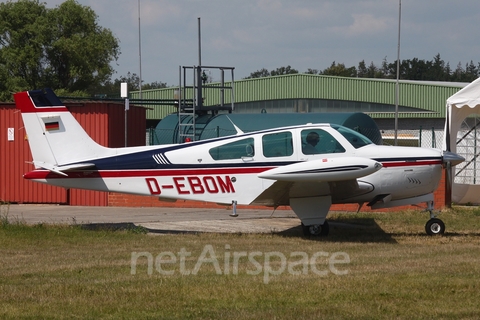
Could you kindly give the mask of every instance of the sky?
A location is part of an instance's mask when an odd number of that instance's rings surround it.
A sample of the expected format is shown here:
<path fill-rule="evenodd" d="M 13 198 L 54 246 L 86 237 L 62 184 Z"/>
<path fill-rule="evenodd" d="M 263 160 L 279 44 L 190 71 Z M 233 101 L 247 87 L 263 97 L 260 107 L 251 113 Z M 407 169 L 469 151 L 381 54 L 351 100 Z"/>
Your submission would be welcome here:
<path fill-rule="evenodd" d="M 201 64 L 207 66 L 234 67 L 234 79 L 239 80 L 260 69 L 274 70 L 281 67 L 290 66 L 302 73 L 310 69 L 324 70 L 334 62 L 357 67 L 360 60 L 380 66 L 384 59 L 391 63 L 397 60 L 399 15 L 401 1 L 400 59 L 414 59 L 432 60 L 437 54 L 454 69 L 459 63 L 480 62 L 480 1 L 476 0 L 310 0 L 76 0 L 79 4 L 92 8 L 98 16 L 98 25 L 110 29 L 119 42 L 121 54 L 118 60 L 112 64 L 116 72 L 111 79 L 121 78 L 129 72 L 141 75 L 144 83 L 163 82 L 170 86 L 179 84 L 179 66 L 193 66 L 199 64 L 198 21 L 200 17 L 201 47 Z M 53 8 L 61 4 L 63 0 L 43 0 L 48 8 Z M 215 70 L 206 71 L 213 81 L 220 81 L 220 74 Z"/>

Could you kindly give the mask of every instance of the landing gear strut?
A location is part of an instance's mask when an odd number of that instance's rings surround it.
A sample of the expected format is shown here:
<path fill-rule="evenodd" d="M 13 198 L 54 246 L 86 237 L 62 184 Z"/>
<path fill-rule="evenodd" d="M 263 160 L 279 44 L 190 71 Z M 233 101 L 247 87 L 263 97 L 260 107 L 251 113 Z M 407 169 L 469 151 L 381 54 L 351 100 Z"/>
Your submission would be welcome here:
<path fill-rule="evenodd" d="M 445 225 L 443 221 L 435 217 L 433 213 L 433 201 L 428 201 L 427 204 L 427 208 L 426 210 L 430 212 L 430 220 L 428 220 L 425 226 L 425 230 L 428 235 L 440 235 L 444 234 L 445 230 Z"/>
<path fill-rule="evenodd" d="M 302 223 L 302 229 L 305 236 L 327 236 L 329 233 L 329 225 L 326 219 L 323 225 L 316 224 L 318 225 L 311 225 L 307 226 Z"/>
<path fill-rule="evenodd" d="M 238 214 L 236 210 L 237 205 L 237 201 L 233 200 L 232 201 L 232 213 L 229 215 L 232 217 L 238 217 Z"/>

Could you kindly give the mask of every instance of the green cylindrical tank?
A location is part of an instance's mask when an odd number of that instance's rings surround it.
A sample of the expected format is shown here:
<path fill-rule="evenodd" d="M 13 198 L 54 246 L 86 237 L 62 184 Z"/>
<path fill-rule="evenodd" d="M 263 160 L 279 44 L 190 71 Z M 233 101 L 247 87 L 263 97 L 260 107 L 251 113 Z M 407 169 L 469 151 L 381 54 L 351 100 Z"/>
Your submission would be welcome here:
<path fill-rule="evenodd" d="M 256 114 L 231 114 L 205 115 L 199 116 L 195 119 L 196 135 L 196 140 L 202 140 L 222 136 L 235 135 L 236 131 L 233 124 L 244 132 L 259 131 L 257 130 L 311 123 L 332 123 L 341 125 L 352 129 L 366 136 L 376 144 L 382 144 L 382 139 L 381 134 L 374 120 L 369 116 L 363 113 L 279 113 L 275 114 L 261 113 Z M 171 114 L 160 121 L 156 128 L 156 133 L 158 144 L 178 143 L 178 114 Z M 182 123 L 191 123 L 193 117 L 189 116 L 182 117 Z M 189 126 L 182 126 L 183 130 L 188 130 Z"/>

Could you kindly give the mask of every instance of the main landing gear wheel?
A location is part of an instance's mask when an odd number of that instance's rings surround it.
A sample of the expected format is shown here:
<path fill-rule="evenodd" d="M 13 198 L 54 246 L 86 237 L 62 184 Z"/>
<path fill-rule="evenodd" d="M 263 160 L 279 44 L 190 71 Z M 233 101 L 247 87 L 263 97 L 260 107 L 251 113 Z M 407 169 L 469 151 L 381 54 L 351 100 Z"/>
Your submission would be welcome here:
<path fill-rule="evenodd" d="M 316 224 L 318 225 L 313 225 L 305 226 L 302 222 L 302 229 L 305 236 L 327 236 L 329 233 L 329 225 L 326 219 L 323 225 Z"/>
<path fill-rule="evenodd" d="M 445 225 L 443 221 L 437 218 L 430 218 L 432 219 L 428 220 L 425 226 L 426 233 L 429 235 L 440 235 L 444 234 L 445 230 Z"/>

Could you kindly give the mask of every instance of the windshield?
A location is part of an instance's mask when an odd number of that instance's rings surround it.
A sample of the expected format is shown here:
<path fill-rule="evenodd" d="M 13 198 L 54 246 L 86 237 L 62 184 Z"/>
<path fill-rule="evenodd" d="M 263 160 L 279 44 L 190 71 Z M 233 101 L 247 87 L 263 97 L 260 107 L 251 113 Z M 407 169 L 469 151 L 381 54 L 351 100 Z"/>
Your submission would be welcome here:
<path fill-rule="evenodd" d="M 373 142 L 363 135 L 349 128 L 338 125 L 333 125 L 332 123 L 331 127 L 335 129 L 346 138 L 349 143 L 355 148 L 359 148 L 364 146 L 366 145 L 373 144 Z"/>

